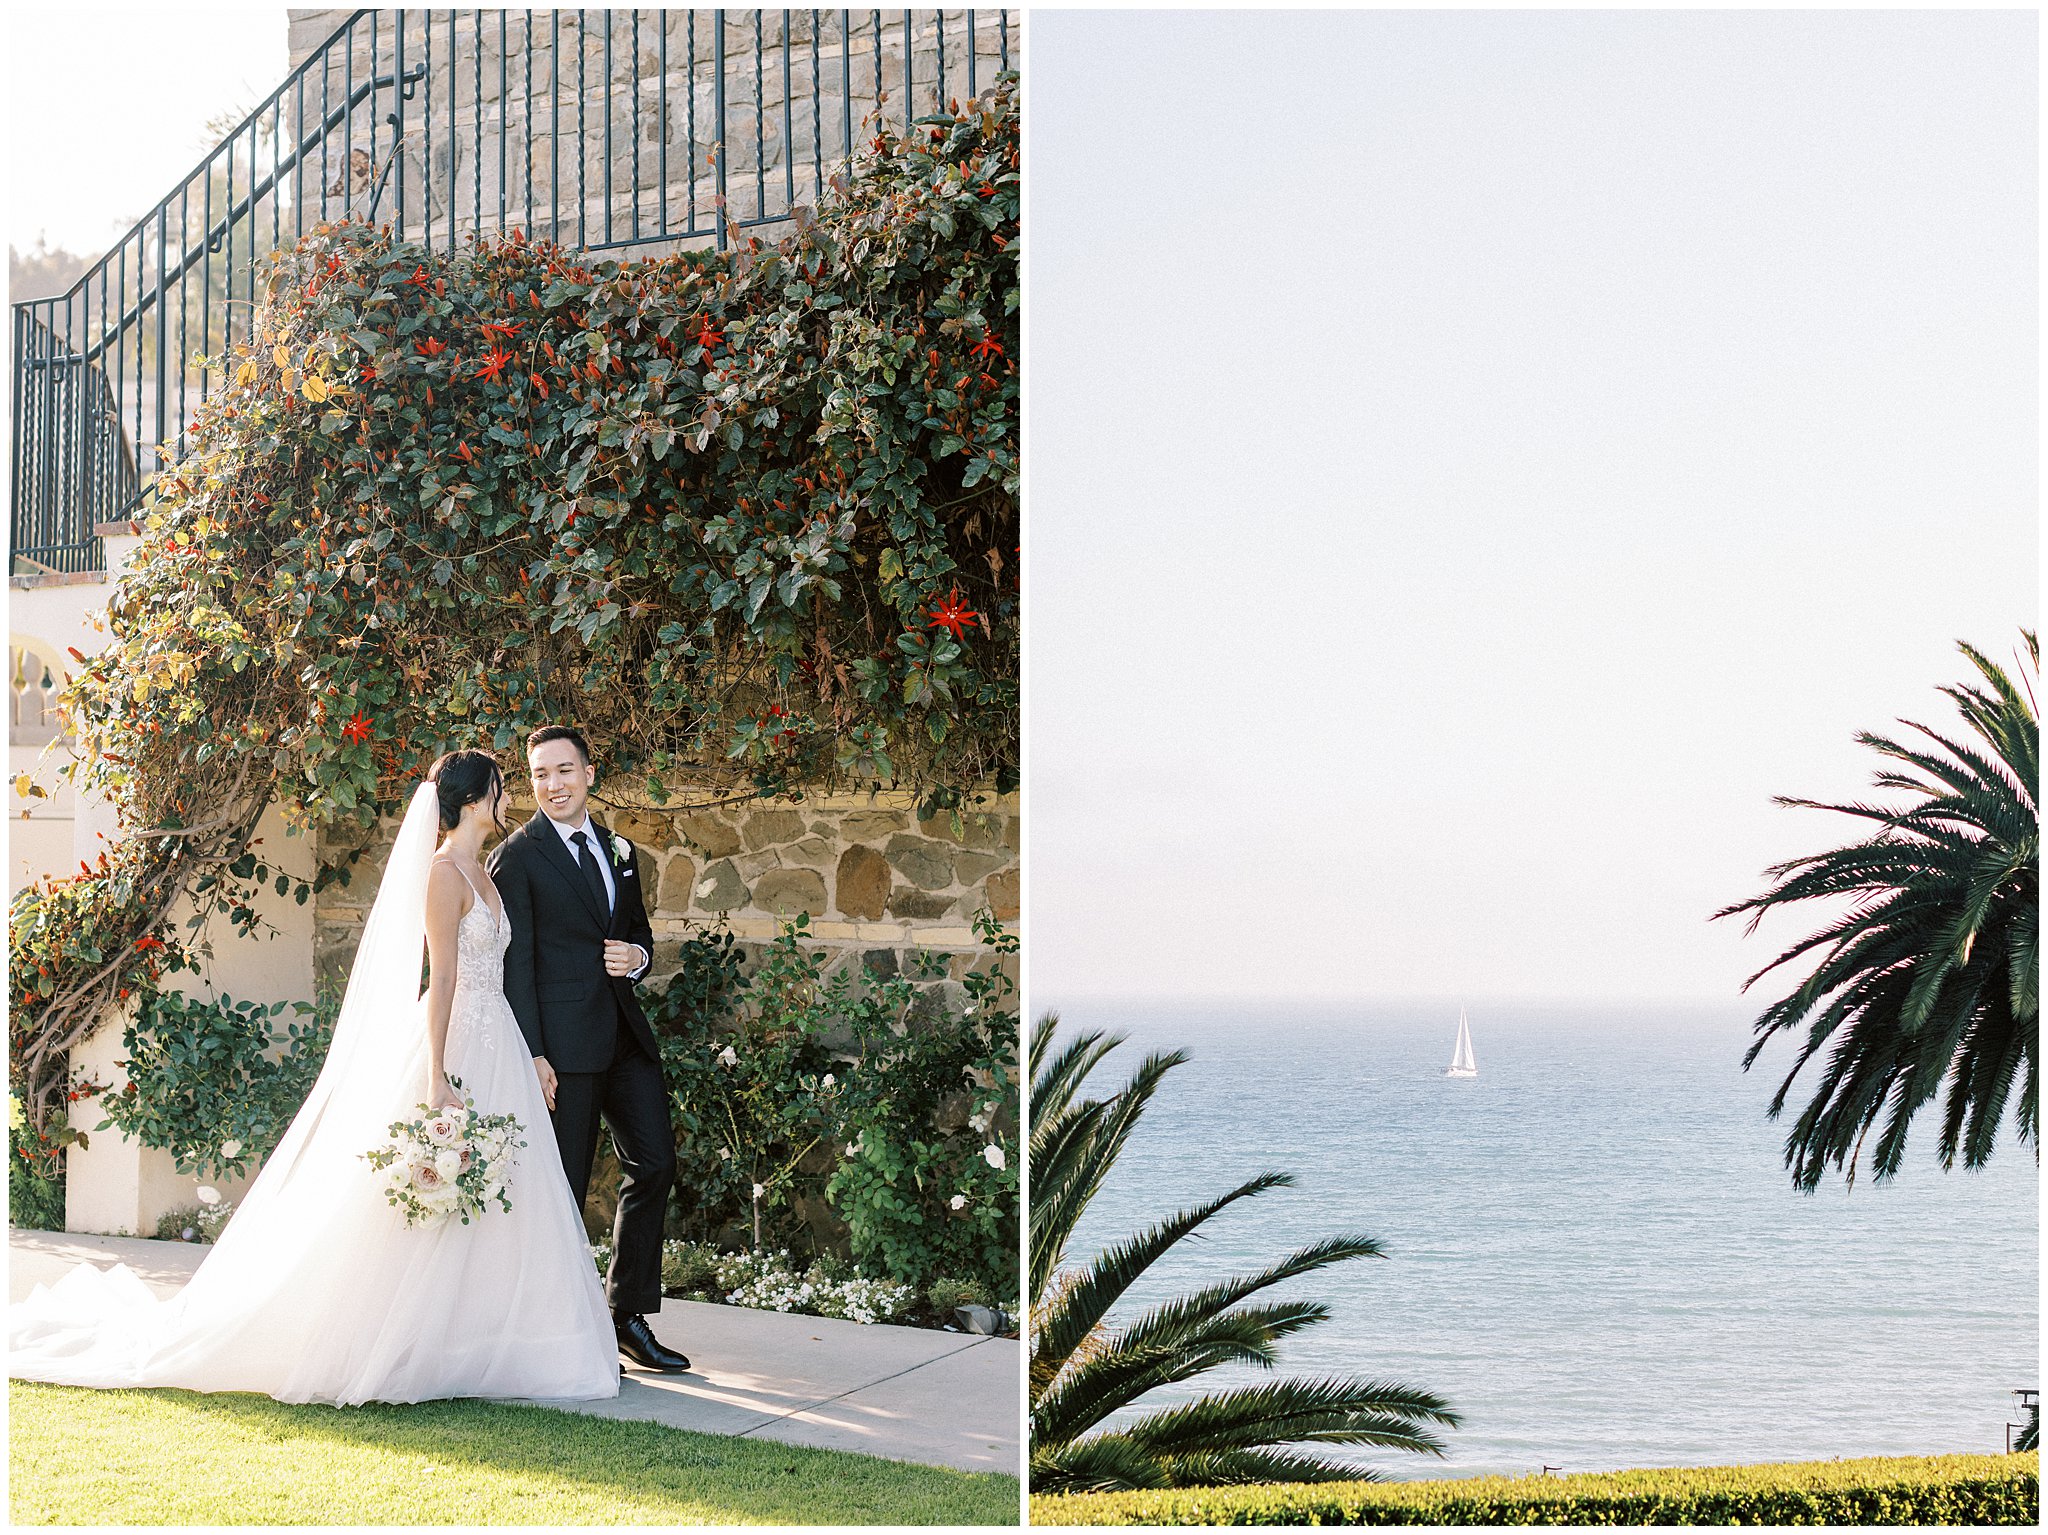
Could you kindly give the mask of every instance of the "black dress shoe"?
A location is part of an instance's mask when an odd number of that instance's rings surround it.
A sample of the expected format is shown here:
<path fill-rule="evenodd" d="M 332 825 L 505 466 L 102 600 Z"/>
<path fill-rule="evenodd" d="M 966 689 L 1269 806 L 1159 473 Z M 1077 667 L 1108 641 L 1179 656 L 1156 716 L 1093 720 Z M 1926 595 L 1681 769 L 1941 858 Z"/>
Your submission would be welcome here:
<path fill-rule="evenodd" d="M 689 1370 L 690 1362 L 687 1357 L 666 1347 L 656 1338 L 646 1318 L 637 1314 L 615 1319 L 615 1331 L 619 1354 L 642 1368 L 668 1373 L 677 1373 Z"/>

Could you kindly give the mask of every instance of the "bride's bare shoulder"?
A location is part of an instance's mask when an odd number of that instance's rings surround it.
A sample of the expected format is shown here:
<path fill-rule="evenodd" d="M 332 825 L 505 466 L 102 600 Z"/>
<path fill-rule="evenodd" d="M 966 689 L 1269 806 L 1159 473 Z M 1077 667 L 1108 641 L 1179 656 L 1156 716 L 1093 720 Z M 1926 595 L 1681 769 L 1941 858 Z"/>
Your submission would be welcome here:
<path fill-rule="evenodd" d="M 465 913 L 469 902 L 473 898 L 473 886 L 468 878 L 452 860 L 444 856 L 437 856 L 430 861 L 427 891 L 429 910 L 437 906 L 454 911 L 458 916 Z"/>

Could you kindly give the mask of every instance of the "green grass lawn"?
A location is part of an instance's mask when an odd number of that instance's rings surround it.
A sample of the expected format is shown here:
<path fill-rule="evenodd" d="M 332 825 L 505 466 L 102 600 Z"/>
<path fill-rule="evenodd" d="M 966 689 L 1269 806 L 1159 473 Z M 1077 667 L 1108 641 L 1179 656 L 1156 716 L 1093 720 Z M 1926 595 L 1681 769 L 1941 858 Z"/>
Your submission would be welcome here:
<path fill-rule="evenodd" d="M 796 1523 L 1016 1524 L 1019 1505 L 1018 1479 L 600 1418 L 542 1408 L 467 1401 L 341 1409 L 281 1404 L 260 1396 L 76 1389 L 10 1381 L 10 1511 L 13 1524 L 127 1524 L 572 1525 Z"/>

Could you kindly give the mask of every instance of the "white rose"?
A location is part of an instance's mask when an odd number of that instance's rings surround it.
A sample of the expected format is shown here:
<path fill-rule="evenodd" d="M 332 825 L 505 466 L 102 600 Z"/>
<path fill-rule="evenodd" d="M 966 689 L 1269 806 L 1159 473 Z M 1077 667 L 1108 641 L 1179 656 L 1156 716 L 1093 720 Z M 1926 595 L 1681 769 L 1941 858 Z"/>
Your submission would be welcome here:
<path fill-rule="evenodd" d="M 196 1196 L 200 1203 L 210 1207 L 219 1204 L 221 1200 L 221 1195 L 217 1189 L 208 1185 L 200 1185 L 196 1191 Z"/>
<path fill-rule="evenodd" d="M 423 1162 L 411 1167 L 408 1177 L 413 1188 L 423 1196 L 431 1194 L 445 1188 L 445 1180 L 434 1163 Z"/>
<path fill-rule="evenodd" d="M 722 1146 L 717 1149 L 717 1154 L 720 1160 L 729 1160 L 731 1155 L 730 1149 Z"/>
<path fill-rule="evenodd" d="M 966 1194 L 956 1193 L 949 1202 L 951 1208 L 956 1211 L 963 1209 L 968 1202 Z"/>
<path fill-rule="evenodd" d="M 236 1139 L 232 1139 L 222 1144 L 220 1151 L 221 1158 L 231 1160 L 239 1156 L 243 1148 L 243 1143 Z"/>
<path fill-rule="evenodd" d="M 423 1129 L 428 1140 L 436 1146 L 452 1146 L 462 1139 L 462 1125 L 454 1116 L 444 1113 L 428 1120 Z"/>
<path fill-rule="evenodd" d="M 433 1164 L 438 1174 L 445 1180 L 453 1180 L 461 1170 L 461 1157 L 458 1151 L 451 1148 L 440 1152 L 434 1157 Z"/>
<path fill-rule="evenodd" d="M 732 1046 L 728 1045 L 720 1053 L 718 1057 L 719 1062 L 728 1067 L 736 1066 L 738 1059 L 737 1054 Z"/>
<path fill-rule="evenodd" d="M 716 879 L 713 877 L 702 880 L 695 886 L 694 893 L 696 897 L 701 900 L 709 896 L 716 886 Z"/>
<path fill-rule="evenodd" d="M 764 1186 L 757 1182 L 752 1185 L 752 1197 L 757 1200 L 761 1198 L 765 1192 Z"/>
<path fill-rule="evenodd" d="M 631 853 L 631 844 L 621 836 L 614 834 L 612 840 L 613 851 L 618 862 L 623 863 L 629 860 Z"/>
<path fill-rule="evenodd" d="M 1006 1165 L 1004 1152 L 1000 1146 L 992 1143 L 984 1147 L 983 1157 L 990 1167 L 997 1170 L 1002 1170 Z"/>
<path fill-rule="evenodd" d="M 836 1079 L 834 1074 L 828 1072 L 823 1076 L 821 1085 L 826 1088 L 830 1088 L 836 1085 Z"/>

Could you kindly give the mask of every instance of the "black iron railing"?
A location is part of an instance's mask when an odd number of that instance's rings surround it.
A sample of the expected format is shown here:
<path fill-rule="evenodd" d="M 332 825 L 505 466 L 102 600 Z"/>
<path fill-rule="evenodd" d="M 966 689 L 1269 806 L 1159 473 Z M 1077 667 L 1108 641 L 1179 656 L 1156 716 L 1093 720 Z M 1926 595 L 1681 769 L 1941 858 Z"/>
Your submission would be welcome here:
<path fill-rule="evenodd" d="M 219 378 L 201 359 L 220 359 L 250 337 L 264 261 L 318 223 L 347 217 L 391 224 L 408 237 L 452 249 L 471 236 L 514 228 L 588 250 L 716 243 L 782 222 L 821 198 L 877 115 L 893 124 L 982 91 L 1013 64 L 1016 19 L 1009 10 L 797 11 L 659 10 L 561 12 L 396 10 L 356 12 L 61 297 L 14 304 L 12 568 L 16 574 L 99 569 L 104 559 L 93 524 L 133 515 L 159 469 L 183 454 L 188 422 Z"/>

